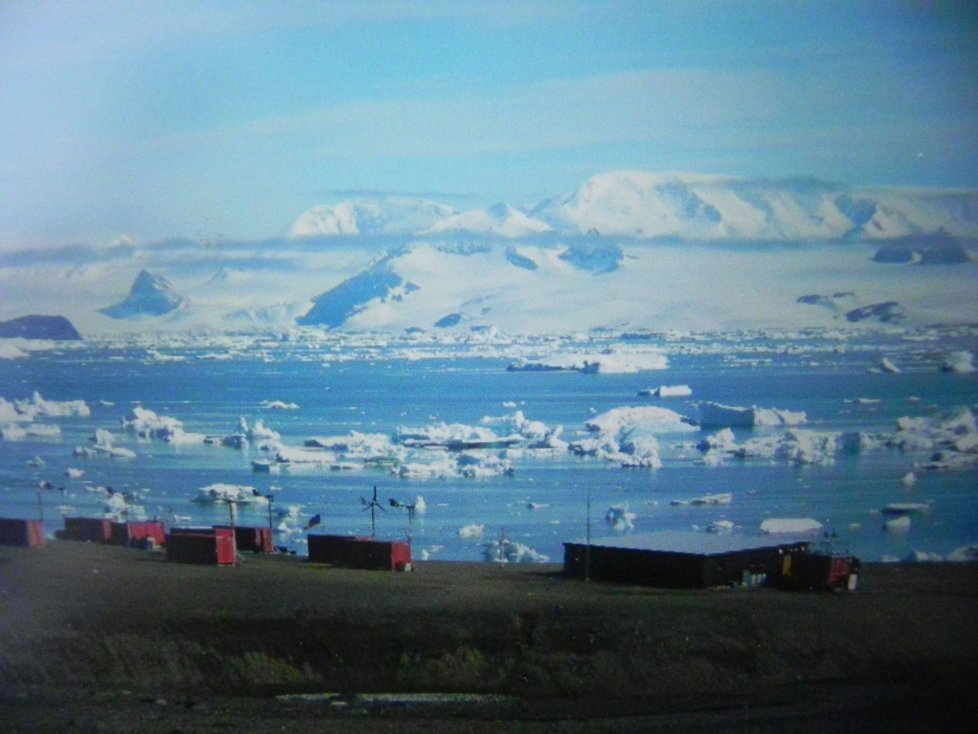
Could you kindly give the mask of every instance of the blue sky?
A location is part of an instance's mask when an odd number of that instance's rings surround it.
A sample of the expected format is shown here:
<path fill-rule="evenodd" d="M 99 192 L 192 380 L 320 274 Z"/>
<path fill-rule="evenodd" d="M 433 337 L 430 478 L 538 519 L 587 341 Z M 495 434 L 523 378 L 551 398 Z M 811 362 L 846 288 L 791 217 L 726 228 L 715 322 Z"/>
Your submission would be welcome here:
<path fill-rule="evenodd" d="M 674 2 L 245 2 L 14 0 L 0 4 L 0 249 L 79 243 L 103 245 L 125 235 L 139 242 L 174 236 L 260 238 L 280 235 L 292 219 L 311 206 L 374 192 L 426 197 L 468 209 L 500 200 L 520 205 L 572 191 L 593 174 L 616 169 L 691 171 L 765 177 L 811 176 L 858 185 L 978 186 L 978 13 L 970 2 L 737 2 L 686 0 Z"/>

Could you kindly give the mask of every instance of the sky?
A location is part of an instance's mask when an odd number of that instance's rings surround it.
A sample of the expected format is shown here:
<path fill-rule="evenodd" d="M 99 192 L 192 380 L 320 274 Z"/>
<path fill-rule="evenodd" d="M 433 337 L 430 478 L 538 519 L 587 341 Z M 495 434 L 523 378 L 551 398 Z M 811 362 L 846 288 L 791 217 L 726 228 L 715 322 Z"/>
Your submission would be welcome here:
<path fill-rule="evenodd" d="M 0 4 L 0 250 L 155 241 L 171 237 L 258 239 L 278 236 L 308 207 L 353 198 L 388 195 L 417 196 L 468 210 L 501 201 L 521 206 L 573 191 L 594 174 L 612 170 L 684 171 L 770 178 L 807 176 L 858 186 L 896 185 L 978 188 L 978 8 L 973 2 L 692 0 L 343 2 L 275 2 L 8 0 Z"/>

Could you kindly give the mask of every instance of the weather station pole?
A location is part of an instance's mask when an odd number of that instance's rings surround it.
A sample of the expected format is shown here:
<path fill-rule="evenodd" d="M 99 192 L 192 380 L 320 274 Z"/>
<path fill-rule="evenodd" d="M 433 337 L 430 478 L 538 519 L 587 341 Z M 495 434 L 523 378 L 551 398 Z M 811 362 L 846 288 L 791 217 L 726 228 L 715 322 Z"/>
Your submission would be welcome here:
<path fill-rule="evenodd" d="M 592 508 L 591 489 L 589 484 L 587 494 L 586 534 L 585 565 L 585 581 L 590 581 L 590 567 L 591 545 L 591 514 Z"/>
<path fill-rule="evenodd" d="M 389 498 L 389 506 L 396 508 L 403 508 L 407 510 L 409 525 L 407 539 L 409 543 L 412 541 L 413 531 L 413 521 L 417 505 L 417 502 L 411 504 L 405 503 L 393 498 Z"/>
<path fill-rule="evenodd" d="M 385 512 L 386 511 L 377 499 L 377 488 L 374 484 L 372 499 L 368 500 L 362 497 L 360 498 L 360 502 L 363 506 L 364 510 L 369 509 L 371 514 L 371 537 L 375 537 L 375 518 L 376 509 L 378 508 Z"/>

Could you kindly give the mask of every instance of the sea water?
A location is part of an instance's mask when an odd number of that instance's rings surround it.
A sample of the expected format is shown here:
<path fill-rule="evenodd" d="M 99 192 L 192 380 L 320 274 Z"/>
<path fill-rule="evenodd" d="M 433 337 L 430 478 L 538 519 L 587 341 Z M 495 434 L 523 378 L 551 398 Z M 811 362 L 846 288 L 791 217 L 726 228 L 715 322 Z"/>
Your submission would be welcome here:
<path fill-rule="evenodd" d="M 401 477 L 390 463 L 351 464 L 340 470 L 323 465 L 275 466 L 274 455 L 253 445 L 236 449 L 216 443 L 177 444 L 139 438 L 121 427 L 136 405 L 179 420 L 185 430 L 219 438 L 237 432 L 240 419 L 263 421 L 288 446 L 301 446 L 308 438 L 362 433 L 396 436 L 400 429 L 441 423 L 479 425 L 483 418 L 521 411 L 528 419 L 563 428 L 564 441 L 587 435 L 584 423 L 593 416 L 623 406 L 660 405 L 696 422 L 698 401 L 806 412 L 805 430 L 892 434 L 900 417 L 940 416 L 976 406 L 977 375 L 942 371 L 941 364 L 950 351 L 975 349 L 976 333 L 963 329 L 845 334 L 584 335 L 572 346 L 600 353 L 622 348 L 660 351 L 668 360 L 667 368 L 623 373 L 507 369 L 517 356 L 546 354 L 555 341 L 488 338 L 481 342 L 360 337 L 192 339 L 159 343 L 152 338 L 102 340 L 31 352 L 27 358 L 0 361 L 0 398 L 28 401 L 35 391 L 48 401 L 85 401 L 91 415 L 38 418 L 36 422 L 59 427 L 59 434 L 0 440 L 0 517 L 43 518 L 49 535 L 62 527 L 64 516 L 100 516 L 106 512 L 107 489 L 128 495 L 132 516 L 160 517 L 170 525 L 274 524 L 277 544 L 302 555 L 311 518 L 321 519 L 310 531 L 411 539 L 415 557 L 448 560 L 482 560 L 491 541 L 504 538 L 533 550 L 525 559 L 561 561 L 563 542 L 614 534 L 676 529 L 706 532 L 713 522 L 727 521 L 736 533 L 754 534 L 767 518 L 814 518 L 824 525 L 811 539 L 874 560 L 909 557 L 916 552 L 943 556 L 978 539 L 978 471 L 974 464 L 948 471 L 920 470 L 932 452 L 883 447 L 852 454 L 837 452 L 818 464 L 726 457 L 717 465 L 707 464 L 693 444 L 718 430 L 717 426 L 658 436 L 661 468 L 635 468 L 566 451 L 486 450 L 505 457 L 513 470 L 489 476 Z M 272 501 L 233 505 L 193 503 L 199 489 L 217 483 L 250 487 Z M 135 452 L 135 458 L 75 455 L 75 446 L 90 446 L 95 429 L 113 433 L 115 445 Z M 894 502 L 918 502 L 927 509 L 913 515 L 909 530 L 885 530 L 884 506 Z M 690 396 L 659 399 L 638 394 L 656 385 L 689 385 Z M 737 441 L 784 433 L 788 427 L 734 427 Z M 690 499 L 729 493 L 729 504 L 692 504 Z M 632 520 L 613 527 L 608 513 L 615 506 Z M 421 497 L 425 511 L 410 514 L 389 500 L 412 505 Z M 900 366 L 899 374 L 878 370 L 884 356 Z M 254 471 L 253 461 L 268 462 L 277 472 Z M 268 401 L 282 401 L 289 409 L 273 410 Z"/>

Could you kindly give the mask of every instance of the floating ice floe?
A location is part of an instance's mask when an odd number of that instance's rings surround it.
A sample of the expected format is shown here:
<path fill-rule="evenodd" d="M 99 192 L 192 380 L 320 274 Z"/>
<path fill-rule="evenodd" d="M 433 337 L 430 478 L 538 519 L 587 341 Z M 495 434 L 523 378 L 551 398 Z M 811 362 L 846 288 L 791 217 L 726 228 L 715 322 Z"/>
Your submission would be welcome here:
<path fill-rule="evenodd" d="M 85 473 L 84 469 L 76 468 L 69 468 L 64 472 L 64 476 L 71 479 L 79 479 L 83 477 Z"/>
<path fill-rule="evenodd" d="M 586 373 L 602 373 L 611 374 L 634 373 L 647 370 L 663 370 L 668 368 L 667 355 L 657 352 L 618 350 L 610 350 L 598 353 L 557 353 L 538 360 L 521 359 L 507 366 L 507 371 L 574 371 Z"/>
<path fill-rule="evenodd" d="M 731 532 L 735 527 L 733 521 L 723 520 L 718 520 L 711 523 L 705 527 L 706 532 L 713 533 L 724 533 Z"/>
<path fill-rule="evenodd" d="M 902 417 L 897 420 L 897 431 L 887 437 L 886 444 L 908 452 L 931 452 L 929 460 L 918 464 L 919 468 L 931 470 L 952 469 L 972 469 L 978 467 L 978 426 L 971 410 L 962 409 L 952 414 L 934 417 Z"/>
<path fill-rule="evenodd" d="M 559 439 L 563 426 L 550 427 L 541 421 L 529 420 L 521 410 L 517 410 L 510 414 L 498 417 L 486 416 L 480 420 L 480 424 L 490 426 L 500 426 L 509 432 L 506 436 L 511 437 L 517 434 L 521 439 L 521 444 L 530 449 L 542 449 L 561 450 L 566 449 L 567 443 Z"/>
<path fill-rule="evenodd" d="M 942 365 L 942 370 L 947 372 L 962 373 L 970 373 L 976 370 L 973 360 L 974 358 L 972 353 L 967 351 L 958 351 L 950 353 Z"/>
<path fill-rule="evenodd" d="M 705 401 L 698 404 L 700 426 L 708 427 L 715 426 L 740 427 L 781 426 L 795 426 L 805 423 L 807 419 L 805 412 L 792 412 L 787 410 L 731 406 L 709 401 Z"/>
<path fill-rule="evenodd" d="M 687 418 L 669 409 L 654 406 L 614 408 L 586 421 L 585 426 L 591 436 L 571 442 L 568 447 L 575 455 L 595 457 L 610 461 L 616 461 L 625 467 L 635 467 L 658 468 L 662 466 L 657 435 L 698 430 Z"/>
<path fill-rule="evenodd" d="M 823 525 L 822 523 L 812 518 L 768 518 L 761 522 L 760 527 L 760 532 L 768 534 L 804 534 L 817 532 L 822 529 Z"/>
<path fill-rule="evenodd" d="M 473 524 L 475 523 L 461 527 L 457 532 L 459 538 L 466 539 L 474 539 L 481 538 L 484 532 L 485 526 L 484 524 Z"/>
<path fill-rule="evenodd" d="M 268 504 L 268 499 L 253 487 L 249 486 L 214 483 L 198 490 L 197 494 L 191 501 L 199 504 L 216 503 L 251 504 L 251 503 Z"/>
<path fill-rule="evenodd" d="M 716 494 L 706 495 L 689 500 L 691 505 L 709 505 L 713 506 L 730 504 L 732 500 L 732 493 L 718 493 Z"/>
<path fill-rule="evenodd" d="M 8 342 L 5 340 L 0 340 L 0 359 L 8 359 L 8 360 L 24 358 L 30 355 L 29 353 L 24 351 L 17 346 Z"/>
<path fill-rule="evenodd" d="M 440 422 L 421 427 L 398 427 L 394 440 L 401 445 L 411 448 L 443 448 L 455 451 L 470 449 L 490 449 L 517 446 L 522 443 L 522 437 L 517 434 L 502 436 L 487 428 L 464 424 Z"/>
<path fill-rule="evenodd" d="M 260 450 L 267 451 L 275 450 L 282 445 L 280 434 L 265 426 L 262 419 L 255 420 L 253 424 L 249 424 L 246 418 L 240 416 L 239 420 L 238 431 L 221 439 L 221 444 L 234 448 L 243 449 L 253 444 Z"/>
<path fill-rule="evenodd" d="M 0 397 L 0 422 L 7 423 L 32 422 L 39 418 L 52 417 L 90 417 L 91 411 L 87 404 L 83 400 L 60 401 L 45 400 L 38 391 L 33 391 L 31 399 L 10 401 Z"/>
<path fill-rule="evenodd" d="M 684 397 L 692 394 L 691 388 L 687 385 L 676 385 L 672 386 L 666 385 L 661 385 L 654 388 L 647 388 L 639 391 L 638 394 L 642 396 L 658 397 L 662 398 L 669 397 Z"/>
<path fill-rule="evenodd" d="M 260 406 L 262 410 L 283 411 L 299 410 L 299 404 L 277 400 L 267 400 L 261 402 Z"/>
<path fill-rule="evenodd" d="M 621 532 L 634 529 L 634 522 L 637 517 L 636 513 L 630 511 L 628 502 L 613 505 L 607 510 L 605 518 L 607 523 L 612 526 L 612 530 Z"/>
<path fill-rule="evenodd" d="M 882 514 L 893 515 L 899 515 L 920 514 L 925 513 L 930 511 L 930 504 L 921 502 L 894 502 L 886 505 L 882 510 Z"/>
<path fill-rule="evenodd" d="M 92 439 L 91 437 L 92 446 L 76 446 L 72 452 L 73 456 L 80 457 L 90 457 L 100 455 L 109 456 L 115 458 L 121 458 L 130 459 L 136 457 L 136 453 L 132 450 L 114 445 L 115 438 L 111 432 L 105 429 L 96 429 Z"/>
<path fill-rule="evenodd" d="M 166 416 L 161 416 L 149 409 L 136 405 L 130 412 L 128 416 L 122 419 L 122 425 L 124 429 L 144 439 L 160 440 L 171 444 L 200 444 L 205 442 L 206 438 L 203 434 L 184 431 L 182 422 L 178 419 Z"/>
<path fill-rule="evenodd" d="M 315 437 L 306 440 L 303 445 L 307 448 L 324 450 L 335 456 L 341 456 L 346 459 L 355 459 L 363 461 L 378 461 L 397 458 L 401 452 L 400 448 L 394 445 L 389 437 L 383 434 L 373 434 L 351 431 L 347 436 Z"/>
<path fill-rule="evenodd" d="M 957 562 L 971 562 L 978 561 L 978 544 L 972 544 L 957 548 L 946 556 L 946 560 Z"/>
<path fill-rule="evenodd" d="M 896 532 L 908 530 L 911 526 L 911 519 L 909 515 L 905 514 L 894 518 L 886 520 L 884 523 L 884 529 L 888 532 Z"/>
<path fill-rule="evenodd" d="M 61 434 L 61 428 L 55 425 L 34 423 L 28 424 L 7 424 L 0 427 L 0 438 L 6 441 L 21 441 L 33 438 L 58 438 Z"/>
<path fill-rule="evenodd" d="M 901 373 L 900 368 L 895 365 L 889 358 L 883 357 L 880 362 L 880 371 L 893 374 L 897 374 Z"/>
<path fill-rule="evenodd" d="M 493 563 L 545 563 L 549 561 L 549 557 L 538 552 L 524 544 L 503 537 L 499 539 L 484 542 L 482 546 L 483 561 Z"/>

